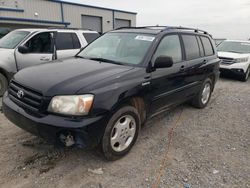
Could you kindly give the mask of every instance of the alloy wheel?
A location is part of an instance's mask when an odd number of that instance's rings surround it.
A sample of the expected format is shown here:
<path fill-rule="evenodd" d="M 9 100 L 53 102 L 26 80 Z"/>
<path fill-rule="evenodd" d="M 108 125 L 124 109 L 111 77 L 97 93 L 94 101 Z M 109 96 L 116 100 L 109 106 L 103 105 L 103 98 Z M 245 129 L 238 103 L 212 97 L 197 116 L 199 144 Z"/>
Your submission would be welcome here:
<path fill-rule="evenodd" d="M 110 141 L 112 149 L 117 152 L 121 152 L 125 150 L 129 147 L 133 140 L 135 136 L 136 130 L 136 122 L 134 118 L 130 115 L 125 115 L 121 117 L 120 117 L 115 124 L 111 132 Z"/>

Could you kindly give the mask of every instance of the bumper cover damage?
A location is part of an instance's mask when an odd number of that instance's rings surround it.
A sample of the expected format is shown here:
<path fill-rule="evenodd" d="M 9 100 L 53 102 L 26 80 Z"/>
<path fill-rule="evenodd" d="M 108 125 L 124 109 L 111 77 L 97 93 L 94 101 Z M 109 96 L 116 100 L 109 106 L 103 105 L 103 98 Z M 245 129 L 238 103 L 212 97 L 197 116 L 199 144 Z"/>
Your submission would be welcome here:
<path fill-rule="evenodd" d="M 101 116 L 90 118 L 81 118 L 75 119 L 67 117 L 61 117 L 54 115 L 49 114 L 43 117 L 36 117 L 31 115 L 12 101 L 10 99 L 6 93 L 3 99 L 3 111 L 6 117 L 13 123 L 19 127 L 34 135 L 38 136 L 54 144 L 62 145 L 67 147 L 72 146 L 76 146 L 82 148 L 92 148 L 96 146 L 99 142 L 101 138 L 105 127 L 104 125 L 105 119 Z"/>

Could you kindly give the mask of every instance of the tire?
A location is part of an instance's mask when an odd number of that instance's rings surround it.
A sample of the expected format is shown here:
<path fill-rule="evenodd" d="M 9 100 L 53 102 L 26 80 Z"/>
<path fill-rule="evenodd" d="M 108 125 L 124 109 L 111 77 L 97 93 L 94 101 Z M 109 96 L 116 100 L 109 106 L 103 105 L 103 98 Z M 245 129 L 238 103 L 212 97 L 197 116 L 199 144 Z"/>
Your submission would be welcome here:
<path fill-rule="evenodd" d="M 213 88 L 213 83 L 211 79 L 209 78 L 207 78 L 203 83 L 198 94 L 196 96 L 192 101 L 192 105 L 197 108 L 201 109 L 206 107 L 210 100 Z M 211 88 L 209 90 L 207 87 Z M 206 87 L 207 89 L 205 92 L 205 89 Z"/>
<path fill-rule="evenodd" d="M 0 97 L 2 97 L 5 92 L 6 91 L 8 86 L 8 82 L 6 78 L 3 74 L 0 73 Z"/>
<path fill-rule="evenodd" d="M 140 118 L 138 111 L 134 107 L 130 106 L 126 106 L 121 108 L 113 114 L 108 123 L 105 129 L 103 137 L 100 144 L 102 152 L 107 160 L 112 161 L 119 159 L 127 154 L 131 149 L 137 140 L 141 125 Z M 127 121 L 128 123 L 125 122 Z"/>
<path fill-rule="evenodd" d="M 250 67 L 249 67 L 244 75 L 242 76 L 241 81 L 246 82 L 248 80 L 250 73 Z"/>

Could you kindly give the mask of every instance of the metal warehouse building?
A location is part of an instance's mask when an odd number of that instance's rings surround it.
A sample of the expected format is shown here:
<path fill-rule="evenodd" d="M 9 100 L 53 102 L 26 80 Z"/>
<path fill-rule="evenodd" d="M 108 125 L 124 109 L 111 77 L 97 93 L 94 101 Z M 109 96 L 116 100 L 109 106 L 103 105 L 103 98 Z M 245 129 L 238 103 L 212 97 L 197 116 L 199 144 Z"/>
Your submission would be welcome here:
<path fill-rule="evenodd" d="M 111 30 L 115 28 L 126 26 L 136 26 L 136 13 L 126 11 L 87 5 L 69 2 L 56 0 L 0 0 L 0 27 L 3 28 L 12 28 L 10 29 L 29 27 L 63 27 L 82 28 L 95 30 L 101 33 Z"/>

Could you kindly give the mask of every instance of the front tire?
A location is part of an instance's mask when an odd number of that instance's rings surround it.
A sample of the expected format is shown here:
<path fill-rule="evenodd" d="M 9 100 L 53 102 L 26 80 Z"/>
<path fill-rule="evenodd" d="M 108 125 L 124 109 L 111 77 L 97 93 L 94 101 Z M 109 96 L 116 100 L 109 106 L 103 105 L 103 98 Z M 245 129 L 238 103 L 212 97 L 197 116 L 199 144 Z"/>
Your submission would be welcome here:
<path fill-rule="evenodd" d="M 7 89 L 8 85 L 8 82 L 6 78 L 3 74 L 0 73 L 0 97 L 2 97 L 4 93 Z"/>
<path fill-rule="evenodd" d="M 248 80 L 250 73 L 250 66 L 247 70 L 247 72 L 242 76 L 241 80 L 245 82 Z"/>
<path fill-rule="evenodd" d="M 105 129 L 103 137 L 101 143 L 101 148 L 104 155 L 106 159 L 111 161 L 116 160 L 126 155 L 131 149 L 137 140 L 140 129 L 141 124 L 140 119 L 138 112 L 134 107 L 130 106 L 121 107 L 118 111 L 113 114 L 108 123 Z"/>
<path fill-rule="evenodd" d="M 201 109 L 206 107 L 210 100 L 213 88 L 212 80 L 209 78 L 207 78 L 203 83 L 199 92 L 196 97 L 192 100 L 192 105 L 197 108 L 200 108 Z"/>

